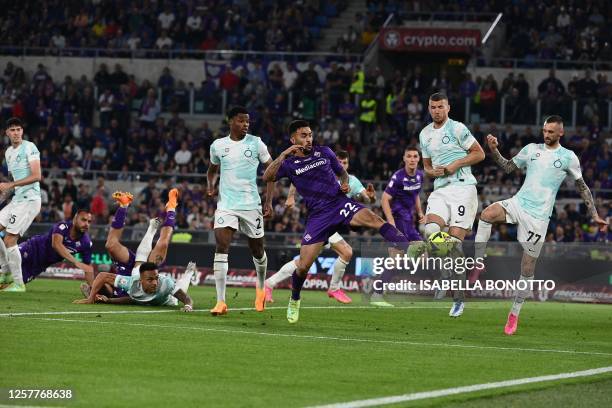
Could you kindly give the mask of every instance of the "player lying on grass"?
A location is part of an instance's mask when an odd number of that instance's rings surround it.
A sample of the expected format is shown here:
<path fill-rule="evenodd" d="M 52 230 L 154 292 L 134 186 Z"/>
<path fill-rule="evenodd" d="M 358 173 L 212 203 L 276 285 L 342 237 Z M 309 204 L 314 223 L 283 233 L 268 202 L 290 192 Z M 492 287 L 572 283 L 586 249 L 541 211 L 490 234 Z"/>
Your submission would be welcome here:
<path fill-rule="evenodd" d="M 93 283 L 89 296 L 84 299 L 77 299 L 72 303 L 83 304 L 103 303 L 118 304 L 128 304 L 176 306 L 180 300 L 184 305 L 182 311 L 189 312 L 193 311 L 193 301 L 187 293 L 191 279 L 196 270 L 196 265 L 193 261 L 189 263 L 183 276 L 177 281 L 168 276 L 159 274 L 157 264 L 150 262 L 146 262 L 135 266 L 130 277 L 106 272 L 99 273 Z M 126 295 L 120 297 L 110 298 L 99 293 L 106 285 L 110 285 L 123 291 Z"/>
<path fill-rule="evenodd" d="M 157 218 L 150 220 L 148 228 L 135 253 L 129 249 L 120 242 L 129 206 L 133 200 L 132 193 L 115 191 L 113 198 L 119 205 L 115 213 L 106 241 L 106 249 L 114 264 L 116 274 L 130 276 L 136 264 L 148 261 L 153 262 L 159 265 L 165 261 L 176 218 L 175 210 L 178 204 L 179 191 L 174 188 L 169 191 L 164 222 L 160 230 L 159 237 L 153 249 L 152 245 L 154 237 L 161 223 Z M 86 297 L 89 293 L 89 285 L 82 285 L 82 292 Z M 110 296 L 124 297 L 125 293 L 119 291 L 113 294 L 105 293 Z"/>
<path fill-rule="evenodd" d="M 48 267 L 65 259 L 76 267 L 84 271 L 86 281 L 91 284 L 94 279 L 94 272 L 91 265 L 92 249 L 92 242 L 87 232 L 92 220 L 92 214 L 87 210 L 78 210 L 71 221 L 63 221 L 55 224 L 47 234 L 33 236 L 19 245 L 22 260 L 21 265 L 23 282 L 26 284 L 45 271 Z M 13 276 L 9 273 L 0 276 L 0 284 L 10 284 Z M 82 261 L 77 260 L 74 255 L 81 254 Z"/>
<path fill-rule="evenodd" d="M 514 157 L 510 160 L 505 159 L 499 151 L 497 138 L 492 135 L 487 135 L 487 143 L 492 152 L 493 158 L 507 174 L 521 169 L 527 171 L 523 186 L 515 196 L 492 204 L 482 211 L 475 239 L 475 258 L 484 257 L 487 243 L 490 237 L 493 223 L 505 223 L 518 224 L 517 238 L 524 250 L 521 265 L 521 274 L 520 279 L 528 282 L 534 279 L 535 266 L 543 244 L 559 187 L 567 175 L 573 178 L 589 213 L 593 220 L 604 231 L 609 224 L 598 215 L 591 193 L 582 176 L 579 160 L 574 152 L 563 147 L 559 142 L 564 133 L 563 122 L 560 116 L 555 115 L 548 118 L 543 125 L 544 144 L 532 143 L 526 146 Z M 505 334 L 512 335 L 517 330 L 519 313 L 525 300 L 532 291 L 528 288 L 517 292 L 504 329 Z"/>
<path fill-rule="evenodd" d="M 350 297 L 344 293 L 340 287 L 340 283 L 347 267 L 351 260 L 353 252 L 352 248 L 343 238 L 338 232 L 330 236 L 327 243 L 323 248 L 330 248 L 339 255 L 334 265 L 328 293 L 328 296 L 337 300 L 338 302 L 347 304 L 352 302 Z M 372 204 L 376 202 L 376 193 L 372 184 L 368 185 L 367 190 L 356 176 L 349 175 L 349 191 L 346 196 L 366 204 Z M 280 270 L 270 277 L 265 282 L 266 302 L 273 302 L 272 293 L 274 288 L 285 279 L 290 278 L 295 268 L 295 263 L 289 262 L 283 266 Z M 335 153 L 341 166 L 348 172 L 349 164 L 349 156 L 348 152 L 342 150 Z M 295 204 L 295 186 L 290 185 L 289 191 L 286 202 L 287 208 L 292 208 Z"/>
<path fill-rule="evenodd" d="M 295 120 L 289 126 L 292 146 L 285 150 L 266 170 L 263 177 L 266 182 L 276 181 L 287 176 L 303 198 L 309 213 L 299 257 L 292 268 L 292 292 L 287 312 L 287 318 L 290 323 L 295 323 L 299 320 L 300 293 L 309 270 L 328 238 L 344 226 L 372 228 L 378 230 L 385 240 L 399 250 L 407 250 L 408 240 L 401 232 L 378 216 L 371 210 L 346 196 L 349 191 L 349 176 L 328 147 L 312 145 L 313 138 L 309 123 L 303 120 Z"/>

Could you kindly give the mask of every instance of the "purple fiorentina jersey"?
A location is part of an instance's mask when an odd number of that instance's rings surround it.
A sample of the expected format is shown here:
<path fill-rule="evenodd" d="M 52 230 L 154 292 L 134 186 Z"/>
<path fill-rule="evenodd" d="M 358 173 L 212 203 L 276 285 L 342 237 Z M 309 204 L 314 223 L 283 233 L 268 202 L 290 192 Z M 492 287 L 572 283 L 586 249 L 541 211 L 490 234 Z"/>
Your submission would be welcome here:
<path fill-rule="evenodd" d="M 416 200 L 417 200 L 422 187 L 423 179 L 423 173 L 421 170 L 417 170 L 415 175 L 413 176 L 407 174 L 404 168 L 402 168 L 394 173 L 385 190 L 386 193 L 392 196 L 391 209 L 394 214 L 400 214 L 404 217 L 408 217 L 412 219 Z"/>
<path fill-rule="evenodd" d="M 287 177 L 295 187 L 305 203 L 307 208 L 311 214 L 324 210 L 330 206 L 330 203 L 341 197 L 345 197 L 341 190 L 338 182 L 337 175 L 342 173 L 343 169 L 332 150 L 325 146 L 314 146 L 311 155 L 305 157 L 291 156 L 284 160 L 276 176 L 276 180 Z"/>
<path fill-rule="evenodd" d="M 92 256 L 92 242 L 87 232 L 85 233 L 77 240 L 73 240 L 70 236 L 70 232 L 72 225 L 71 221 L 56 223 L 48 233 L 34 236 L 19 245 L 22 258 L 22 271 L 24 282 L 29 282 L 52 265 L 63 260 L 63 257 L 58 254 L 52 247 L 52 236 L 59 233 L 63 238 L 62 243 L 71 254 L 81 253 L 82 263 L 90 264 Z"/>
<path fill-rule="evenodd" d="M 340 228 L 348 226 L 355 214 L 364 208 L 361 204 L 349 198 L 341 191 L 336 175 L 344 171 L 334 153 L 326 146 L 314 146 L 311 156 L 305 157 L 292 156 L 286 159 L 282 164 L 277 174 L 276 179 L 288 177 L 302 197 L 307 207 L 309 214 L 302 241 L 303 246 L 325 241 Z"/>

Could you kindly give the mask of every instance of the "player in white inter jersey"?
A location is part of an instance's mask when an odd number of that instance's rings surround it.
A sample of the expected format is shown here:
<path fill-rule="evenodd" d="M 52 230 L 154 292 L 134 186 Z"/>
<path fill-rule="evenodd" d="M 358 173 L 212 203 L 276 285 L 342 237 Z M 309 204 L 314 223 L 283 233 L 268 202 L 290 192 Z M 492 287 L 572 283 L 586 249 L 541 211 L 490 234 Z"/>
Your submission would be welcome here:
<path fill-rule="evenodd" d="M 331 248 L 338 256 L 334 264 L 328 292 L 328 296 L 337 300 L 338 302 L 347 304 L 353 301 L 340 287 L 341 281 L 347 267 L 351 260 L 353 252 L 352 248 L 337 231 L 334 234 L 330 236 L 327 243 L 324 248 Z M 349 191 L 346 195 L 348 197 L 365 204 L 374 204 L 376 201 L 376 193 L 372 184 L 368 184 L 366 189 L 359 179 L 353 175 L 349 175 Z M 295 261 L 287 263 L 277 272 L 266 280 L 265 284 L 266 298 L 266 302 L 273 302 L 272 293 L 277 284 L 290 277 L 295 269 Z M 343 168 L 348 172 L 349 164 L 349 152 L 342 150 L 336 152 L 337 159 Z M 291 185 L 289 191 L 286 202 L 287 209 L 295 206 L 295 186 Z"/>
<path fill-rule="evenodd" d="M 447 226 L 454 245 L 451 255 L 455 257 L 463 256 L 462 243 L 466 235 L 472 228 L 478 206 L 476 186 L 477 182 L 471 171 L 471 166 L 483 160 L 485 156 L 482 147 L 463 123 L 450 119 L 448 115 L 450 110 L 447 95 L 435 92 L 429 99 L 429 109 L 433 122 L 423 128 L 419 136 L 425 173 L 434 179 L 434 190 L 430 195 L 427 203 L 425 232 L 427 238 Z M 464 311 L 464 293 L 460 290 L 454 291 L 453 305 L 449 313 L 450 317 L 459 317 Z M 464 278 L 453 271 L 446 271 L 446 275 L 454 275 L 455 280 Z"/>
<path fill-rule="evenodd" d="M 487 135 L 487 143 L 492 152 L 493 159 L 507 174 L 520 169 L 527 173 L 521 188 L 515 196 L 492 204 L 482 211 L 475 240 L 476 246 L 475 257 L 484 257 L 486 244 L 490 238 L 492 223 L 503 223 L 518 224 L 517 238 L 524 250 L 521 265 L 521 279 L 528 282 L 534 279 L 535 266 L 544 241 L 558 190 L 561 184 L 567 175 L 573 178 L 589 213 L 593 220 L 604 231 L 609 224 L 598 215 L 591 193 L 582 176 L 579 160 L 574 152 L 563 147 L 559 142 L 564 133 L 563 122 L 560 116 L 555 115 L 548 117 L 543 126 L 544 144 L 532 143 L 526 146 L 514 157 L 510 160 L 505 159 L 498 150 L 498 140 L 492 135 Z M 519 314 L 525 300 L 532 291 L 528 288 L 517 292 L 503 332 L 508 335 L 514 334 L 517 328 Z"/>
<path fill-rule="evenodd" d="M 261 162 L 266 169 L 272 161 L 266 146 L 260 138 L 247 133 L 249 126 L 249 113 L 244 107 L 233 107 L 228 114 L 230 132 L 228 136 L 215 140 L 210 147 L 210 165 L 207 173 L 208 195 L 212 196 L 216 193 L 215 186 L 218 172 L 220 173 L 219 190 L 219 199 L 214 217 L 214 226 L 216 245 L 213 268 L 217 294 L 217 303 L 211 311 L 212 316 L 227 314 L 227 307 L 225 298 L 229 248 L 235 231 L 240 231 L 248 237 L 248 244 L 252 254 L 257 274 L 255 308 L 261 313 L 265 308 L 265 297 L 264 284 L 267 267 L 267 258 L 264 247 L 264 218 L 272 216 L 272 194 L 275 183 L 267 183 L 266 198 L 263 212 L 257 185 L 257 169 Z"/>
<path fill-rule="evenodd" d="M 23 124 L 19 118 L 12 118 L 7 121 L 6 128 L 6 134 L 10 140 L 11 145 L 6 149 L 5 158 L 9 172 L 13 178 L 13 182 L 0 183 L 0 194 L 5 194 L 13 188 L 15 191 L 10 203 L 0 211 L 0 231 L 4 230 L 6 234 L 4 240 L 0 240 L 0 265 L 1 269 L 0 284 L 4 282 L 6 276 L 11 275 L 13 282 L 2 292 L 26 292 L 22 274 L 22 260 L 18 245 L 18 240 L 27 230 L 40 211 L 41 207 L 40 181 L 41 177 L 40 155 L 36 146 L 31 142 L 23 139 Z"/>

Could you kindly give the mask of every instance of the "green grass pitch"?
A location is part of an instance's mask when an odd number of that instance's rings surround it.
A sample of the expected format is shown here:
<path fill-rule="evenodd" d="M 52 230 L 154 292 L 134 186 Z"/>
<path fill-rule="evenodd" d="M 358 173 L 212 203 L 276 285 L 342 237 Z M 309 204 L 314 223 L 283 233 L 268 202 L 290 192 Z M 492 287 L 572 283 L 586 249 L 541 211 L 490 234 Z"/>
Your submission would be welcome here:
<path fill-rule="evenodd" d="M 40 279 L 29 284 L 27 294 L 0 293 L 0 341 L 3 351 L 0 361 L 0 406 L 11 405 L 85 407 L 296 407 L 321 405 L 443 389 L 612 366 L 612 307 L 599 305 L 528 302 L 523 309 L 517 334 L 510 338 L 502 333 L 510 301 L 470 301 L 460 319 L 448 318 L 450 303 L 426 300 L 394 299 L 397 309 L 374 309 L 365 307 L 359 295 L 353 295 L 354 304 L 343 308 L 321 292 L 303 291 L 300 322 L 290 326 L 285 317 L 288 291 L 275 291 L 276 303 L 262 314 L 251 309 L 255 290 L 228 288 L 229 315 L 214 318 L 205 311 L 214 305 L 214 287 L 191 287 L 197 313 L 186 314 L 171 308 L 101 305 L 75 305 L 70 302 L 79 297 L 78 282 Z M 522 407 L 555 406 L 607 406 L 612 394 L 612 373 L 482 391 L 402 403 L 393 406 Z M 73 389 L 76 396 L 71 401 L 6 400 L 6 388 Z M 83 314 L 61 314 L 56 312 L 95 312 Z M 8 313 L 38 313 L 8 317 Z M 104 313 L 123 310 L 129 313 Z"/>

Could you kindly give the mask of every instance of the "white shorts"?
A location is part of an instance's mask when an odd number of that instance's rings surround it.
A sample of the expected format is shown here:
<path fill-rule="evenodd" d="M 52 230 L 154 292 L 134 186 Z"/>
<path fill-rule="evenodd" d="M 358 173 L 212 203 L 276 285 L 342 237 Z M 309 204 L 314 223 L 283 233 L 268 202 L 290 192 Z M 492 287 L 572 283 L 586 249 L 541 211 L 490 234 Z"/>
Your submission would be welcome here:
<path fill-rule="evenodd" d="M 214 229 L 229 227 L 242 233 L 251 238 L 262 238 L 264 235 L 264 221 L 262 211 L 261 209 L 251 210 L 229 210 L 217 209 L 215 212 L 214 225 Z"/>
<path fill-rule="evenodd" d="M 327 249 L 331 248 L 332 245 L 342 241 L 345 239 L 337 232 L 335 233 L 329 237 L 327 242 L 324 246 L 325 249 Z"/>
<path fill-rule="evenodd" d="M 478 202 L 476 186 L 472 185 L 451 185 L 433 191 L 430 195 L 427 202 L 426 215 L 433 214 L 442 218 L 448 227 L 459 227 L 467 230 L 471 230 L 478 210 Z"/>
<path fill-rule="evenodd" d="M 536 259 L 539 255 L 546 236 L 549 220 L 540 220 L 533 217 L 525 212 L 520 205 L 516 197 L 498 202 L 506 212 L 506 222 L 510 224 L 518 224 L 517 238 L 526 253 Z"/>
<path fill-rule="evenodd" d="M 12 201 L 0 211 L 0 225 L 2 225 L 8 233 L 16 235 L 23 236 L 40 212 L 41 208 L 41 200 L 30 201 L 16 202 Z"/>

